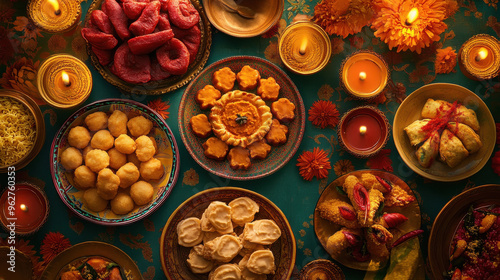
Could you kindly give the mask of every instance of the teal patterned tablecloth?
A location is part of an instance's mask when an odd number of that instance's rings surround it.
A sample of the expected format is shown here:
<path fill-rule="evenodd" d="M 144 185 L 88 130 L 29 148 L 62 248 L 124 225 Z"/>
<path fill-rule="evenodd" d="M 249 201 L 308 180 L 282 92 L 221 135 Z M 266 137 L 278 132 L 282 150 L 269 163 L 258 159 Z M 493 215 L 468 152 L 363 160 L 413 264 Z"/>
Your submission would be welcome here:
<path fill-rule="evenodd" d="M 39 273 L 51 258 L 67 245 L 93 240 L 107 242 L 120 248 L 134 259 L 145 279 L 165 279 L 160 262 L 160 235 L 165 224 L 172 212 L 186 199 L 203 190 L 224 186 L 241 187 L 260 193 L 276 204 L 288 218 L 297 242 L 297 254 L 294 279 L 302 267 L 312 260 L 324 258 L 331 259 L 316 238 L 313 227 L 314 208 L 323 189 L 336 178 L 350 171 L 373 168 L 392 172 L 404 180 L 414 191 L 421 209 L 423 235 L 420 242 L 424 257 L 427 257 L 427 242 L 433 221 L 443 206 L 453 197 L 466 189 L 485 184 L 500 183 L 500 169 L 493 170 L 492 159 L 499 149 L 497 145 L 487 164 L 475 175 L 464 180 L 447 183 L 430 181 L 416 174 L 403 162 L 396 149 L 391 136 L 387 145 L 379 155 L 369 159 L 358 159 L 342 150 L 338 142 L 336 130 L 330 127 L 321 129 L 307 120 L 305 134 L 297 152 L 283 168 L 265 178 L 248 181 L 236 181 L 215 176 L 201 167 L 192 159 L 180 137 L 178 123 L 178 108 L 185 86 L 175 91 L 159 96 L 132 95 L 124 93 L 104 80 L 91 63 L 79 31 L 83 24 L 75 31 L 64 34 L 45 34 L 27 21 L 25 0 L 0 0 L 0 82 L 2 88 L 17 88 L 29 94 L 35 90 L 30 81 L 41 61 L 49 55 L 57 53 L 70 53 L 85 61 L 93 75 L 93 91 L 85 104 L 107 98 L 121 98 L 133 100 L 146 104 L 159 99 L 169 106 L 166 122 L 172 130 L 179 146 L 181 167 L 177 183 L 165 203 L 155 212 L 145 219 L 130 225 L 117 227 L 105 227 L 88 222 L 74 215 L 63 203 L 56 192 L 50 175 L 49 154 L 54 135 L 68 117 L 76 110 L 59 110 L 44 104 L 40 106 L 46 122 L 46 140 L 41 152 L 28 166 L 17 172 L 17 180 L 29 180 L 43 187 L 50 201 L 50 214 L 44 226 L 34 235 L 17 237 L 17 248 L 31 256 Z M 391 124 L 399 105 L 405 97 L 421 86 L 432 83 L 453 83 L 468 88 L 484 100 L 496 121 L 500 120 L 500 78 L 480 82 L 469 79 L 460 71 L 458 63 L 450 74 L 435 74 L 436 49 L 451 47 L 457 52 L 465 41 L 475 34 L 485 33 L 500 38 L 498 0 L 471 1 L 459 0 L 459 9 L 455 15 L 445 20 L 448 27 L 441 35 L 441 39 L 418 54 L 410 51 L 398 53 L 374 36 L 372 28 L 366 26 L 358 33 L 344 38 L 334 35 L 330 36 L 333 49 L 331 60 L 324 70 L 309 76 L 297 75 L 286 69 L 280 61 L 277 49 L 279 33 L 298 15 L 313 15 L 317 0 L 285 0 L 285 9 L 280 22 L 266 34 L 252 38 L 234 38 L 212 27 L 212 44 L 207 66 L 223 58 L 239 55 L 249 55 L 264 58 L 282 68 L 298 87 L 307 111 L 317 100 L 328 100 L 334 103 L 341 115 L 350 109 L 367 103 L 350 98 L 339 83 L 339 69 L 343 60 L 355 51 L 369 49 L 381 54 L 387 61 L 391 70 L 391 80 L 385 93 L 372 103 L 385 113 Z M 326 151 L 332 167 L 326 179 L 306 181 L 300 176 L 297 161 L 298 155 L 317 147 Z M 339 264 L 347 279 L 363 279 L 365 271 L 353 270 Z M 7 186 L 7 174 L 0 174 L 0 186 Z M 81 2 L 84 18 L 91 1 Z M 2 230 L 0 244 L 5 245 L 7 233 Z"/>

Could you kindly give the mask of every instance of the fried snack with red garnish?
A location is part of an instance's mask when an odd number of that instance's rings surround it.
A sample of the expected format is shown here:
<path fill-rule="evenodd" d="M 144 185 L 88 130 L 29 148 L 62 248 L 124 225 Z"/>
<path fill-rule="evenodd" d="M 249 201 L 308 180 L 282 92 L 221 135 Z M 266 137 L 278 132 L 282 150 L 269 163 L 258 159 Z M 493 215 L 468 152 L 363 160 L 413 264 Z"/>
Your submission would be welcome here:
<path fill-rule="evenodd" d="M 204 153 L 206 157 L 217 160 L 223 160 L 225 159 L 229 149 L 228 145 L 217 137 L 210 137 L 204 144 L 203 142 Z"/>
<path fill-rule="evenodd" d="M 251 162 L 248 149 L 247 149 L 240 147 L 234 147 L 229 151 L 228 158 L 228 159 L 230 163 L 230 167 L 235 170 L 240 169 L 246 170 L 251 167 Z"/>
<path fill-rule="evenodd" d="M 142 12 L 139 18 L 129 26 L 129 29 L 134 35 L 139 36 L 153 33 L 157 24 L 158 24 L 161 4 L 157 1 L 154 1 L 147 4 L 147 5 Z"/>
<path fill-rule="evenodd" d="M 326 247 L 327 252 L 334 256 L 340 256 L 345 249 L 352 247 L 357 247 L 362 245 L 362 229 L 350 229 L 343 227 L 338 231 L 328 238 L 327 242 Z"/>
<path fill-rule="evenodd" d="M 281 122 L 288 122 L 292 121 L 295 117 L 295 112 L 294 114 L 295 106 L 291 101 L 286 98 L 281 98 L 277 101 L 273 102 L 271 106 L 271 110 L 273 114 L 273 116 Z"/>
<path fill-rule="evenodd" d="M 393 185 L 393 187 L 392 191 L 387 194 L 386 194 L 384 203 L 386 207 L 393 207 L 391 206 L 403 207 L 411 203 L 411 202 L 415 201 L 415 197 L 407 193 L 404 189 L 397 185 Z"/>
<path fill-rule="evenodd" d="M 269 131 L 266 135 L 265 138 L 270 145 L 276 146 L 284 144 L 287 140 L 288 128 L 286 125 L 282 125 L 277 119 L 273 119 L 271 127 Z"/>
<path fill-rule="evenodd" d="M 384 201 L 384 195 L 379 191 L 375 189 L 367 190 L 360 182 L 357 177 L 351 175 L 346 178 L 343 185 L 343 189 L 347 194 L 353 206 L 357 213 L 358 221 L 362 227 L 371 226 L 374 222 L 375 214 L 383 201 Z"/>
<path fill-rule="evenodd" d="M 167 7 L 170 20 L 173 24 L 180 28 L 184 29 L 188 29 L 192 27 L 199 22 L 200 17 L 198 12 L 194 6 L 193 6 L 189 0 L 169 0 L 167 3 Z"/>
<path fill-rule="evenodd" d="M 361 176 L 360 181 L 367 190 L 374 189 L 376 189 L 385 194 L 386 193 L 390 192 L 392 188 L 390 184 L 383 179 L 382 178 L 378 178 L 374 175 L 369 173 L 363 173 Z"/>
<path fill-rule="evenodd" d="M 332 199 L 325 201 L 318 205 L 317 210 L 322 218 L 333 222 L 340 225 L 344 226 L 348 228 L 361 228 L 361 227 L 357 219 L 357 215 L 355 210 L 349 203 L 336 199 Z"/>
<path fill-rule="evenodd" d="M 212 83 L 215 88 L 219 90 L 223 93 L 225 93 L 233 89 L 235 80 L 236 80 L 236 74 L 228 67 L 224 67 L 214 72 L 212 78 Z"/>
<path fill-rule="evenodd" d="M 257 90 L 257 92 L 261 97 L 261 98 L 265 100 L 274 101 L 278 99 L 280 87 L 273 77 L 270 77 L 266 79 L 260 79 L 260 84 Z"/>
<path fill-rule="evenodd" d="M 266 143 L 265 140 L 261 140 L 253 143 L 247 147 L 249 149 L 250 153 L 250 157 L 253 159 L 264 159 L 267 157 L 271 150 L 271 146 Z"/>
<path fill-rule="evenodd" d="M 236 76 L 237 79 L 241 90 L 252 90 L 256 88 L 258 84 L 260 79 L 260 75 L 259 71 L 247 65 L 244 65 L 240 71 Z"/>
<path fill-rule="evenodd" d="M 195 116 L 193 116 L 190 120 L 190 126 L 192 130 L 195 135 L 201 138 L 205 138 L 209 136 L 212 132 L 212 128 L 207 116 L 204 114 L 199 114 Z"/>
<path fill-rule="evenodd" d="M 195 99 L 198 104 L 200 104 L 200 108 L 203 110 L 209 109 L 213 107 L 215 103 L 221 96 L 221 92 L 215 88 L 211 85 L 206 85 L 205 87 L 199 90 L 196 94 Z"/>
<path fill-rule="evenodd" d="M 186 73 L 189 65 L 189 52 L 186 46 L 179 39 L 173 38 L 170 40 L 156 51 L 156 55 L 159 62 L 163 70 L 175 75 L 181 75 Z"/>
<path fill-rule="evenodd" d="M 381 225 L 375 224 L 366 230 L 365 233 L 367 249 L 371 256 L 375 260 L 384 260 L 388 258 L 390 254 L 389 249 L 388 251 L 387 245 L 393 238 L 393 236 L 386 228 Z"/>

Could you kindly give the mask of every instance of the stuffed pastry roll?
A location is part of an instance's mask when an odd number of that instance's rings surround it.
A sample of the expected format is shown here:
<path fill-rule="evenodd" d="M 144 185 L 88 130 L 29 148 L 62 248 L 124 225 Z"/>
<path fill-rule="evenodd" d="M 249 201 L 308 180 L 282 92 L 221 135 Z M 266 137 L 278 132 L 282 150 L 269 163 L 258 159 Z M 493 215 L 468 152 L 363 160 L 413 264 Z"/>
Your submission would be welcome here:
<path fill-rule="evenodd" d="M 450 121 L 454 121 L 458 122 L 463 123 L 471 127 L 473 130 L 478 131 L 480 127 L 475 111 L 457 103 L 452 104 L 448 102 L 442 100 L 438 100 L 428 99 L 423 108 L 420 115 L 424 118 L 431 118 L 429 119 L 447 117 Z"/>
<path fill-rule="evenodd" d="M 363 227 L 369 226 L 374 223 L 374 217 L 381 203 L 384 199 L 383 193 L 376 189 L 372 189 L 368 190 L 361 184 L 357 177 L 350 175 L 345 179 L 343 186 L 344 191 L 346 192 L 353 206 L 356 211 L 359 224 Z"/>
<path fill-rule="evenodd" d="M 431 134 L 431 136 L 417 149 L 416 154 L 416 156 L 418 161 L 422 167 L 427 168 L 433 163 L 439 151 L 439 144 L 440 140 L 439 133 L 440 132 L 436 131 Z"/>
<path fill-rule="evenodd" d="M 322 218 L 333 222 L 340 225 L 344 226 L 348 228 L 359 228 L 361 227 L 358 222 L 356 212 L 354 208 L 349 203 L 342 201 L 338 199 L 331 199 L 326 201 L 325 201 L 318 205 L 317 210 Z"/>
<path fill-rule="evenodd" d="M 354 229 L 342 228 L 334 234 L 328 238 L 327 242 L 326 247 L 327 252 L 333 256 L 340 256 L 342 252 L 346 249 L 350 247 L 356 247 L 362 245 L 362 229 Z"/>
<path fill-rule="evenodd" d="M 415 146 L 421 143 L 427 139 L 428 137 L 427 133 L 421 128 L 426 125 L 429 121 L 429 119 L 424 119 L 422 120 L 417 120 L 412 123 L 406 127 L 405 126 L 404 130 L 408 136 L 409 139 L 412 146 Z"/>
<path fill-rule="evenodd" d="M 390 253 L 387 247 L 388 242 L 389 242 L 393 239 L 393 235 L 386 228 L 381 225 L 376 224 L 372 226 L 365 231 L 367 249 L 374 260 L 383 260 L 389 257 Z"/>
<path fill-rule="evenodd" d="M 422 107 L 421 116 L 423 118 L 427 118 L 431 119 L 435 118 L 442 117 L 449 112 L 452 108 L 452 104 L 446 101 L 440 100 L 436 100 L 429 98 L 426 102 L 423 108 Z"/>
<path fill-rule="evenodd" d="M 476 152 L 482 147 L 482 143 L 478 134 L 476 134 L 472 128 L 467 125 L 460 123 L 451 122 L 447 124 L 447 129 L 451 131 L 456 136 L 460 139 L 464 146 L 471 154 Z"/>
<path fill-rule="evenodd" d="M 470 127 L 475 131 L 479 131 L 480 127 L 475 111 L 471 109 L 469 109 L 464 106 L 459 104 L 456 110 L 455 120 L 460 123 L 466 124 Z"/>
<path fill-rule="evenodd" d="M 456 166 L 464 160 L 469 154 L 469 153 L 462 143 L 459 138 L 458 138 L 451 132 L 447 129 L 445 129 L 442 134 L 439 149 L 440 157 L 442 161 L 452 168 Z"/>

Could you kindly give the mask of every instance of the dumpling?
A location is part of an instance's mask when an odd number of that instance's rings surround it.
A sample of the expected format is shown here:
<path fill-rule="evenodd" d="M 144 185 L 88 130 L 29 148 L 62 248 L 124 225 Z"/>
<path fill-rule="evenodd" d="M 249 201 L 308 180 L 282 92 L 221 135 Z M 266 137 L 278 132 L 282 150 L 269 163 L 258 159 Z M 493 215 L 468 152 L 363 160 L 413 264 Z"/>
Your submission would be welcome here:
<path fill-rule="evenodd" d="M 426 140 L 428 136 L 426 132 L 422 129 L 430 120 L 428 119 L 424 119 L 422 120 L 417 120 L 412 123 L 406 127 L 405 126 L 404 130 L 408 136 L 409 139 L 412 146 L 415 146 L 421 143 Z"/>
<path fill-rule="evenodd" d="M 253 221 L 255 215 L 259 210 L 259 205 L 253 200 L 247 197 L 240 197 L 233 200 L 228 204 L 231 209 L 231 218 L 234 223 L 239 226 L 243 226 L 247 223 Z"/>
<path fill-rule="evenodd" d="M 476 134 L 472 128 L 464 124 L 451 122 L 447 124 L 447 128 L 461 140 L 464 146 L 471 154 L 476 152 L 482 147 L 482 143 L 478 134 Z"/>
<path fill-rule="evenodd" d="M 197 245 L 191 249 L 187 260 L 188 265 L 193 273 L 201 274 L 210 272 L 213 268 L 215 264 L 214 263 L 213 261 L 205 259 L 202 255 L 203 245 Z"/>
<path fill-rule="evenodd" d="M 440 100 L 436 100 L 429 98 L 424 105 L 421 112 L 421 117 L 424 118 L 432 119 L 437 117 L 441 117 L 446 113 L 452 108 L 452 104 L 446 101 Z"/>
<path fill-rule="evenodd" d="M 215 201 L 210 204 L 206 210 L 206 217 L 215 230 L 219 232 L 224 234 L 233 232 L 233 227 L 231 219 L 231 209 L 225 202 Z"/>
<path fill-rule="evenodd" d="M 243 240 L 263 245 L 269 245 L 275 242 L 281 235 L 280 229 L 274 221 L 267 219 L 262 219 L 246 224 L 243 233 Z"/>
<path fill-rule="evenodd" d="M 269 250 L 257 250 L 251 254 L 245 267 L 250 271 L 257 274 L 274 274 L 276 268 L 275 266 L 273 253 Z"/>
<path fill-rule="evenodd" d="M 479 131 L 480 127 L 475 111 L 471 109 L 469 109 L 464 106 L 459 104 L 456 110 L 456 120 L 457 122 L 465 124 L 469 126 L 475 131 Z"/>
<path fill-rule="evenodd" d="M 417 150 L 416 152 L 416 156 L 418 161 L 422 167 L 427 168 L 433 163 L 436 157 L 439 152 L 439 147 L 440 137 L 438 131 L 434 131 L 431 135 Z"/>
<path fill-rule="evenodd" d="M 462 162 L 469 154 L 469 153 L 460 140 L 451 132 L 447 129 L 445 129 L 442 134 L 439 149 L 440 157 L 442 161 L 452 168 L 456 166 Z"/>
<path fill-rule="evenodd" d="M 199 244 L 203 241 L 203 233 L 201 229 L 201 224 L 200 219 L 195 217 L 191 217 L 183 220 L 178 223 L 177 227 L 178 241 L 179 245 L 186 247 L 192 247 Z"/>
<path fill-rule="evenodd" d="M 242 276 L 240 268 L 235 264 L 223 264 L 215 269 L 215 270 L 211 271 L 208 278 L 210 280 L 241 280 Z"/>
<path fill-rule="evenodd" d="M 211 241 L 207 242 L 204 246 L 203 251 L 203 257 L 207 259 L 216 261 L 221 262 L 227 262 L 231 261 L 234 257 L 238 255 L 243 246 L 242 245 L 239 238 L 235 236 L 231 235 L 223 235 L 223 236 L 216 238 Z"/>

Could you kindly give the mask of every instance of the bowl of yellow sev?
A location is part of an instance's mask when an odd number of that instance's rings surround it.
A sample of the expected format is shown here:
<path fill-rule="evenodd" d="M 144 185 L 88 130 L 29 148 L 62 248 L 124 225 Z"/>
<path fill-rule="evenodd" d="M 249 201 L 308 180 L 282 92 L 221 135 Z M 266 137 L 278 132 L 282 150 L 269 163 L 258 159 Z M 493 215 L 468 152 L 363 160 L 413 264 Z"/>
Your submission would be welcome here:
<path fill-rule="evenodd" d="M 32 98 L 25 94 L 16 90 L 8 89 L 0 89 L 0 173 L 12 172 L 20 169 L 26 166 L 40 151 L 44 143 L 45 137 L 45 123 L 40 108 Z"/>

